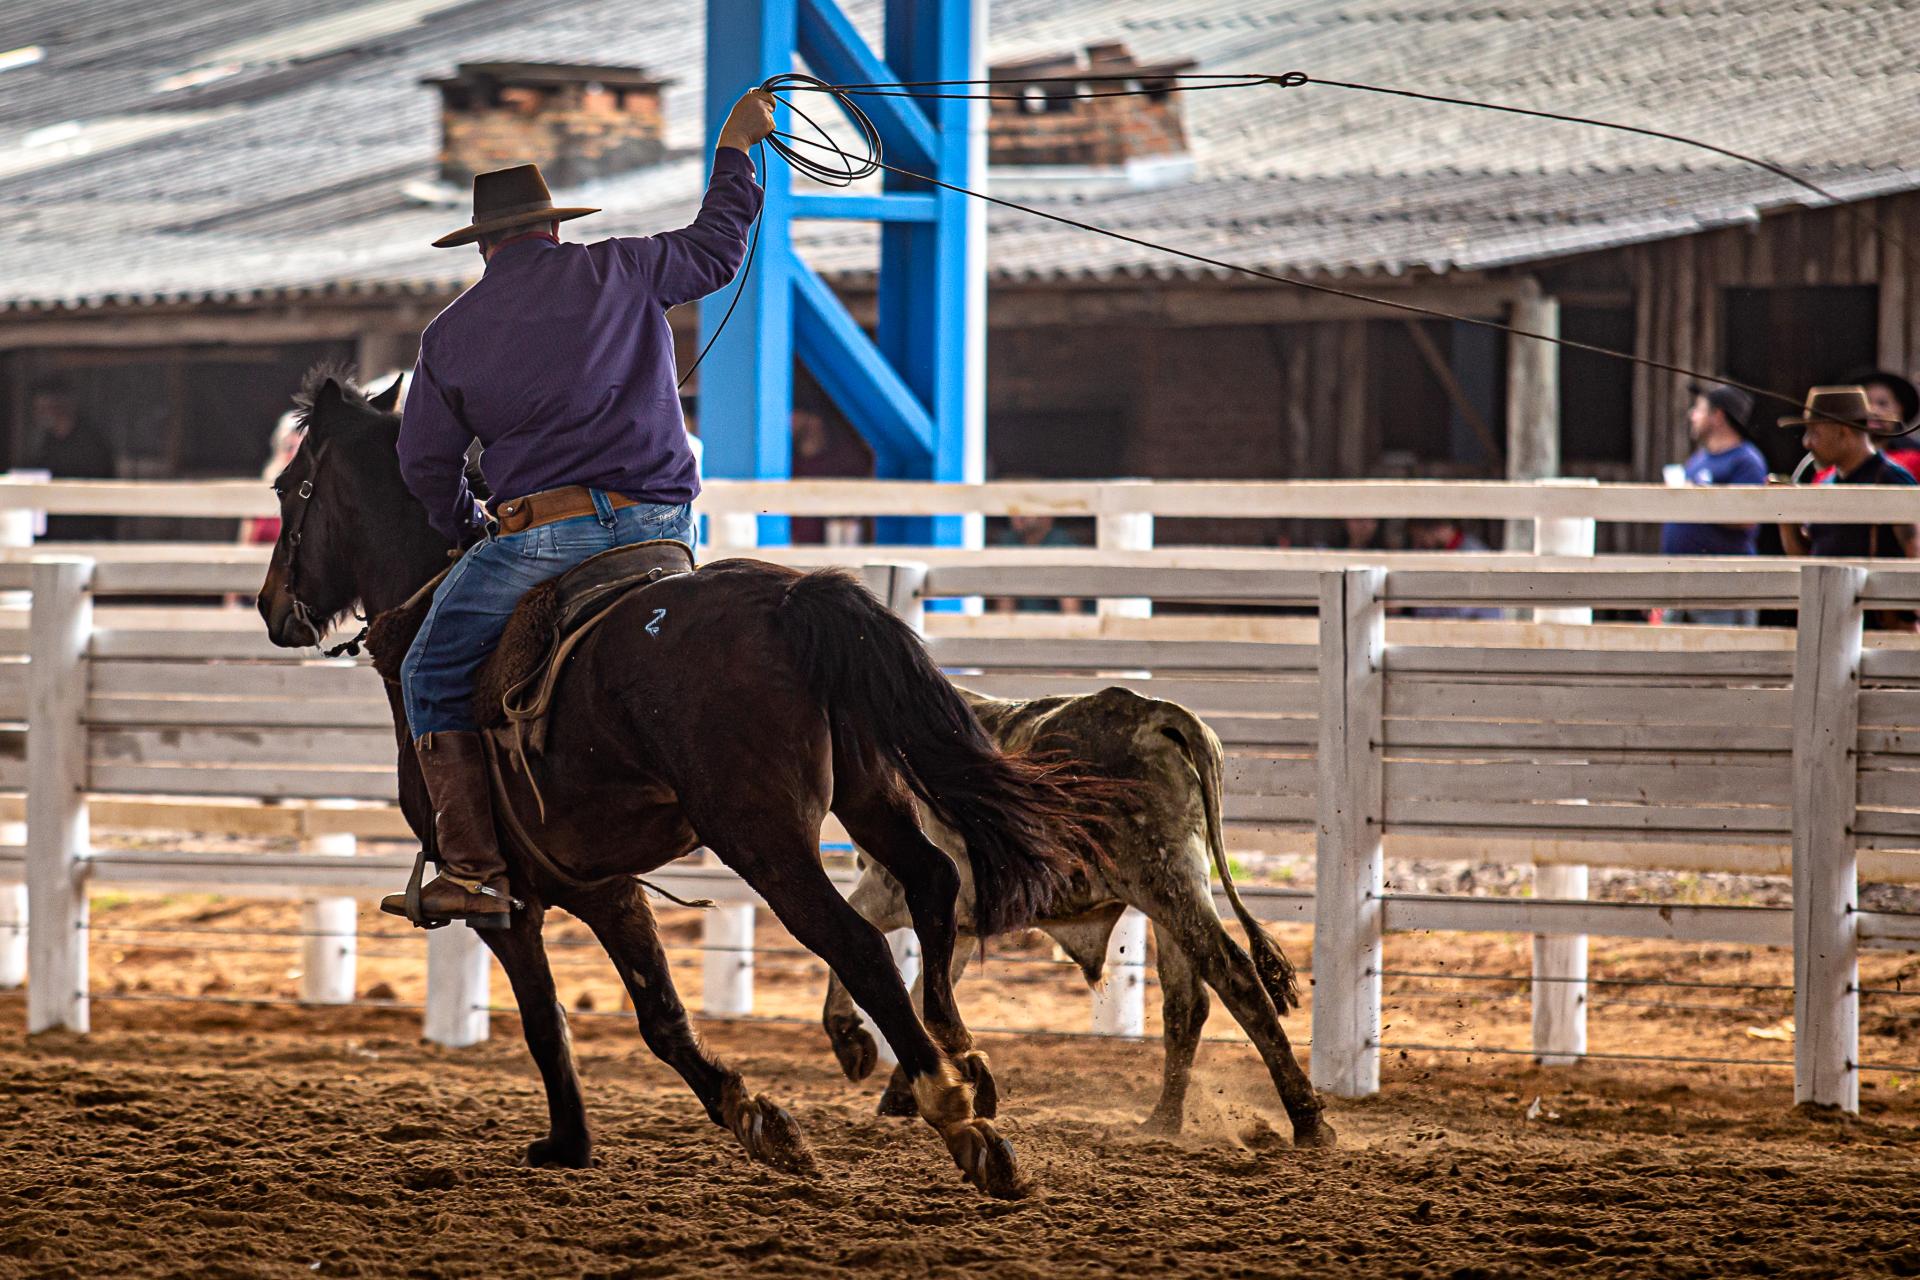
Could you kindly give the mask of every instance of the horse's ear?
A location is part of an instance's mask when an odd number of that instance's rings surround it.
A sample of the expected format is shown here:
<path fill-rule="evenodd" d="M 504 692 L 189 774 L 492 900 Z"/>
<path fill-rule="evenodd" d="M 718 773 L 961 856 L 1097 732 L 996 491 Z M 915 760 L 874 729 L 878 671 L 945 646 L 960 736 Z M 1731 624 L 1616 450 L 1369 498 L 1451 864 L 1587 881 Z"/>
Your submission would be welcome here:
<path fill-rule="evenodd" d="M 391 383 L 384 389 L 367 400 L 370 407 L 383 414 L 395 412 L 398 406 L 400 389 L 404 378 L 404 374 L 396 374 Z"/>
<path fill-rule="evenodd" d="M 327 436 L 339 420 L 341 412 L 346 404 L 346 392 L 338 380 L 331 376 L 323 378 L 312 393 L 311 404 L 307 417 L 307 434 L 317 438 Z"/>

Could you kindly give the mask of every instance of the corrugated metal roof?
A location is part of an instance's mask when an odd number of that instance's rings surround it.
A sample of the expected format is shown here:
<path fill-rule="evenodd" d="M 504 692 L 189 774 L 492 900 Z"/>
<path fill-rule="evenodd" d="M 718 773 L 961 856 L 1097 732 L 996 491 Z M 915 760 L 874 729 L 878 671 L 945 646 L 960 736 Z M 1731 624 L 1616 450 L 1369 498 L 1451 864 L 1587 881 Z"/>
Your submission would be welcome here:
<path fill-rule="evenodd" d="M 607 208 L 582 233 L 646 233 L 690 216 L 699 191 L 704 8 L 694 0 L 353 0 L 14 0 L 8 42 L 44 45 L 43 61 L 0 73 L 0 302 L 10 307 L 99 305 L 103 301 L 458 286 L 478 270 L 478 258 L 426 247 L 460 212 L 417 204 L 409 194 L 432 181 L 438 140 L 438 97 L 418 81 L 467 61 L 510 59 L 630 63 L 679 77 L 666 96 L 672 162 L 563 195 Z M 1195 57 L 1205 71 L 1305 72 L 1618 120 L 1699 136 L 1791 166 L 1850 198 L 1920 188 L 1920 0 L 1814 5 L 1795 0 L 1556 0 L 1498 5 L 1380 0 L 1302 0 L 1250 9 L 1220 0 L 998 0 L 989 13 L 995 61 L 1121 38 L 1144 60 Z M 1156 190 L 1045 199 L 1045 208 L 1273 272 L 1386 274 L 1497 267 L 1752 219 L 1759 209 L 1811 199 L 1791 182 L 1655 139 L 1312 86 L 1199 93 L 1185 98 L 1197 167 L 1193 182 Z M 998 208 L 990 214 L 989 269 L 1006 281 L 1209 274 L 1206 268 Z M 876 239 L 868 226 L 812 223 L 798 230 L 804 253 L 823 271 L 854 278 L 873 269 Z M 871 34 L 879 0 L 848 6 Z"/>

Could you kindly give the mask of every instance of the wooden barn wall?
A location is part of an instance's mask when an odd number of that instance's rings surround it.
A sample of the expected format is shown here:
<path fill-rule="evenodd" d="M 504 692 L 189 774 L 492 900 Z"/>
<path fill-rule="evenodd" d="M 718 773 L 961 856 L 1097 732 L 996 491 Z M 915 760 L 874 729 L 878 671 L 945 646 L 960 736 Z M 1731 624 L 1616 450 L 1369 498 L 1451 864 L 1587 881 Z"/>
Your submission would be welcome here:
<path fill-rule="evenodd" d="M 1767 217 L 1757 224 L 1645 245 L 1607 255 L 1630 284 L 1636 315 L 1636 355 L 1677 365 L 1717 371 L 1724 357 L 1722 289 L 1871 284 L 1879 287 L 1878 365 L 1908 374 L 1920 368 L 1920 193 L 1834 209 L 1789 211 Z M 1635 473 L 1653 479 L 1662 464 L 1682 458 L 1689 451 L 1685 396 L 1677 376 L 1642 367 L 1635 373 Z M 1880 226 L 1917 251 L 1906 253 Z"/>

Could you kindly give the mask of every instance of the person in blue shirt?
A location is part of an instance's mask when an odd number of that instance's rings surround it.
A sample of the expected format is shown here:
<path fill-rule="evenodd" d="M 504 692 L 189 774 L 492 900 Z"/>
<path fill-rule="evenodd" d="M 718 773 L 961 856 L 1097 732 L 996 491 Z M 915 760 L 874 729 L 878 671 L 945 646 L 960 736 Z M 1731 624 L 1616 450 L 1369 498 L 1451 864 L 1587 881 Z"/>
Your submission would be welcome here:
<path fill-rule="evenodd" d="M 1733 386 L 1692 384 L 1693 401 L 1689 414 L 1689 434 L 1697 447 L 1683 465 L 1687 484 L 1691 486 L 1765 485 L 1769 471 L 1764 457 L 1746 436 L 1754 410 L 1749 394 Z M 1662 528 L 1661 554 L 1670 556 L 1755 555 L 1758 526 L 1750 524 L 1669 523 Z M 1698 609 L 1682 607 L 1665 611 L 1665 622 L 1717 626 L 1754 626 L 1757 620 L 1754 610 Z"/>

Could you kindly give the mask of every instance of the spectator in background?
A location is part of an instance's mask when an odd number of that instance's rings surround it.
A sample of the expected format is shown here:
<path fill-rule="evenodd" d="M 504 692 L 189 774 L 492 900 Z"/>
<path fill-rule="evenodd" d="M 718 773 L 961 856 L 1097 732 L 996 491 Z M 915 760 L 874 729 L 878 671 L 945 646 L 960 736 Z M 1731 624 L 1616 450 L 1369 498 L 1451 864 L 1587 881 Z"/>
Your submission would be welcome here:
<path fill-rule="evenodd" d="M 73 387 L 62 378 L 50 378 L 35 385 L 30 395 L 29 424 L 34 444 L 26 466 L 48 472 L 53 479 L 110 479 L 118 476 L 117 455 L 112 445 L 82 419 Z M 116 526 L 113 517 L 91 515 L 57 515 L 48 517 L 46 539 L 53 541 L 101 541 L 113 538 Z"/>
<path fill-rule="evenodd" d="M 1406 525 L 1411 549 L 1419 551 L 1450 552 L 1486 552 L 1490 549 L 1483 540 L 1463 528 L 1453 517 L 1441 517 L 1412 520 Z M 1407 616 L 1430 619 L 1498 619 L 1502 616 L 1500 608 L 1488 606 L 1420 606 L 1407 610 Z"/>
<path fill-rule="evenodd" d="M 1867 394 L 1871 411 L 1878 418 L 1898 421 L 1898 430 L 1913 430 L 1920 422 L 1920 392 L 1910 380 L 1895 373 L 1882 370 L 1861 370 L 1842 380 L 1846 384 L 1862 386 Z M 1914 436 L 1904 436 L 1885 442 L 1882 447 L 1884 457 L 1920 478 L 1920 448 L 1916 448 Z"/>
<path fill-rule="evenodd" d="M 1899 429 L 1899 421 L 1875 413 L 1866 388 L 1855 386 L 1813 387 L 1801 415 L 1779 418 L 1781 428 L 1801 430 L 1804 446 L 1821 466 L 1832 471 L 1817 484 L 1915 486 L 1915 476 L 1880 453 L 1871 432 Z M 1920 532 L 1913 523 L 1857 524 L 1780 525 L 1782 543 L 1789 555 L 1839 558 L 1914 557 L 1920 544 Z"/>
<path fill-rule="evenodd" d="M 1054 516 L 1017 514 L 1009 517 L 1007 527 L 993 536 L 992 545 L 998 547 L 1075 547 L 1080 545 L 1067 531 L 1059 527 Z M 1040 612 L 1078 614 L 1088 612 L 1087 601 L 1079 599 L 999 598 L 991 601 L 988 606 L 992 612 Z"/>
<path fill-rule="evenodd" d="M 1330 550 L 1369 551 L 1388 551 L 1393 549 L 1384 522 L 1375 517 L 1347 517 L 1342 520 L 1323 545 Z"/>
<path fill-rule="evenodd" d="M 270 483 L 285 469 L 299 449 L 302 440 L 297 413 L 287 412 L 279 419 L 270 439 L 270 455 L 262 470 L 262 479 Z M 267 517 L 253 517 L 242 522 L 242 542 L 250 545 L 273 544 L 278 540 L 281 524 L 278 515 Z"/>
<path fill-rule="evenodd" d="M 794 479 L 821 478 L 866 478 L 874 475 L 873 455 L 849 426 L 830 421 L 823 408 L 800 396 L 796 387 L 796 400 L 791 419 L 792 456 L 790 473 Z M 854 545 L 864 540 L 864 521 L 857 517 L 796 516 L 791 519 L 791 541 L 798 544 Z"/>
<path fill-rule="evenodd" d="M 1690 435 L 1696 447 L 1683 466 L 1685 483 L 1690 486 L 1765 485 L 1768 473 L 1765 457 L 1746 436 L 1752 422 L 1753 401 L 1747 393 L 1731 385 L 1691 385 L 1693 400 L 1688 419 Z M 1669 523 L 1662 528 L 1661 553 L 1668 556 L 1755 555 L 1758 526 L 1751 524 Z M 1682 607 L 1665 611 L 1662 620 L 1667 623 L 1730 627 L 1752 627 L 1758 621 L 1756 611 L 1737 609 L 1703 609 Z"/>

